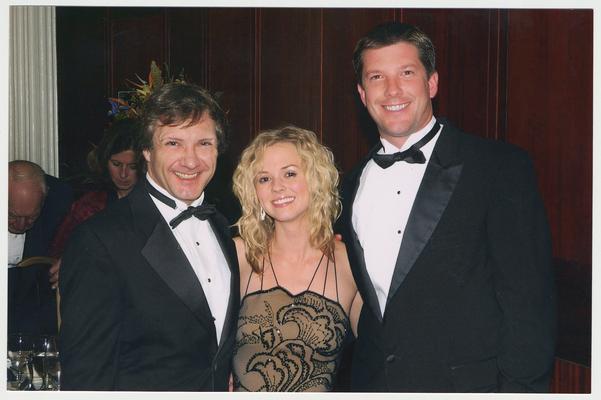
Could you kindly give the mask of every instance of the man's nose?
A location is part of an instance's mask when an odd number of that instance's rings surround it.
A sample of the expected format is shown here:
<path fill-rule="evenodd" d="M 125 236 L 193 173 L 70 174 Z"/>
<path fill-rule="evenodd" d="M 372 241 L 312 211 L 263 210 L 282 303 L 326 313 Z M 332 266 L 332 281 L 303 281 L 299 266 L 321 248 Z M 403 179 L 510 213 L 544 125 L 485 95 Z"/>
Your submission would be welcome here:
<path fill-rule="evenodd" d="M 198 165 L 200 157 L 199 156 L 195 147 L 193 146 L 189 146 L 185 148 L 184 156 L 182 162 L 184 166 L 191 169 L 196 168 Z"/>
<path fill-rule="evenodd" d="M 399 78 L 392 78 L 387 80 L 386 91 L 386 92 L 389 96 L 393 96 L 397 95 L 402 92 L 402 86 L 401 79 Z"/>

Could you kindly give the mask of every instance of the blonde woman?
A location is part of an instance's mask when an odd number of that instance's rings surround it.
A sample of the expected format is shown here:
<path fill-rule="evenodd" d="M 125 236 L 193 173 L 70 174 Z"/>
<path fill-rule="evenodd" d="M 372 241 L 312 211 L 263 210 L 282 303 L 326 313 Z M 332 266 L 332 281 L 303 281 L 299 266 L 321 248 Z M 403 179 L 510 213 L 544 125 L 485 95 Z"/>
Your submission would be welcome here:
<path fill-rule="evenodd" d="M 337 190 L 338 174 L 331 151 L 319 143 L 313 132 L 291 126 L 260 133 L 244 151 L 234 175 L 234 191 L 242 206 L 242 215 L 237 224 L 240 234 L 235 240 L 240 264 L 241 304 L 233 363 L 234 390 L 242 391 L 332 391 L 341 354 L 345 343 L 355 332 L 362 303 L 351 273 L 344 244 L 334 239 L 332 224 L 340 213 L 340 202 Z"/>

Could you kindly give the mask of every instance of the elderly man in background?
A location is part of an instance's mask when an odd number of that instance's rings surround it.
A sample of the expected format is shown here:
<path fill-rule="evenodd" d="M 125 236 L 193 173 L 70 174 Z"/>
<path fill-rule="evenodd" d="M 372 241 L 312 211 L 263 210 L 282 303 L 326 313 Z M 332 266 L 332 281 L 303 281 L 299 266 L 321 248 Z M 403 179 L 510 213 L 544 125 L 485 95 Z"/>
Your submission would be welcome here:
<path fill-rule="evenodd" d="M 69 208 L 73 195 L 70 186 L 51 176 L 45 174 L 42 168 L 33 162 L 22 160 L 9 161 L 8 183 L 8 333 L 45 334 L 53 334 L 57 333 L 56 297 L 49 281 L 48 264 L 36 264 L 26 267 L 16 267 L 20 262 L 31 257 L 48 255 L 48 248 L 58 225 Z"/>

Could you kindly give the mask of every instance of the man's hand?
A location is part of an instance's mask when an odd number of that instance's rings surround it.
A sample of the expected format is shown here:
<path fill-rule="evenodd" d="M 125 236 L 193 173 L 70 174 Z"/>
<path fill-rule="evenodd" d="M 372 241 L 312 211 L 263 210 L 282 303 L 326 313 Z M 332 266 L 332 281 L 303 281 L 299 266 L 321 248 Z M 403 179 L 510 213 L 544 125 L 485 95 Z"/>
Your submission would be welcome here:
<path fill-rule="evenodd" d="M 52 289 L 56 289 L 58 287 L 59 273 L 60 266 L 61 262 L 60 258 L 54 262 L 49 270 L 49 281 L 51 285 Z"/>

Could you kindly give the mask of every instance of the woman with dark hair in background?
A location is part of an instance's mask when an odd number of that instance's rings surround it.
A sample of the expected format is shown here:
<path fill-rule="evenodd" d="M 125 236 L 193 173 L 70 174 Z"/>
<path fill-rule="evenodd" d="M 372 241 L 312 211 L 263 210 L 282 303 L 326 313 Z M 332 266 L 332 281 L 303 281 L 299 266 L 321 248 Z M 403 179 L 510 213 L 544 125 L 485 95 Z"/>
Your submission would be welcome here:
<path fill-rule="evenodd" d="M 97 190 L 88 191 L 72 204 L 71 209 L 62 222 L 55 236 L 50 249 L 50 255 L 58 259 L 50 269 L 51 281 L 56 288 L 58 278 L 58 272 L 60 265 L 60 258 L 71 232 L 81 223 L 106 207 L 109 203 L 128 195 L 144 172 L 141 154 L 138 149 L 139 135 L 139 126 L 137 121 L 133 119 L 122 119 L 114 121 L 105 133 L 98 146 L 88 153 L 87 162 L 91 175 L 90 180 Z"/>

